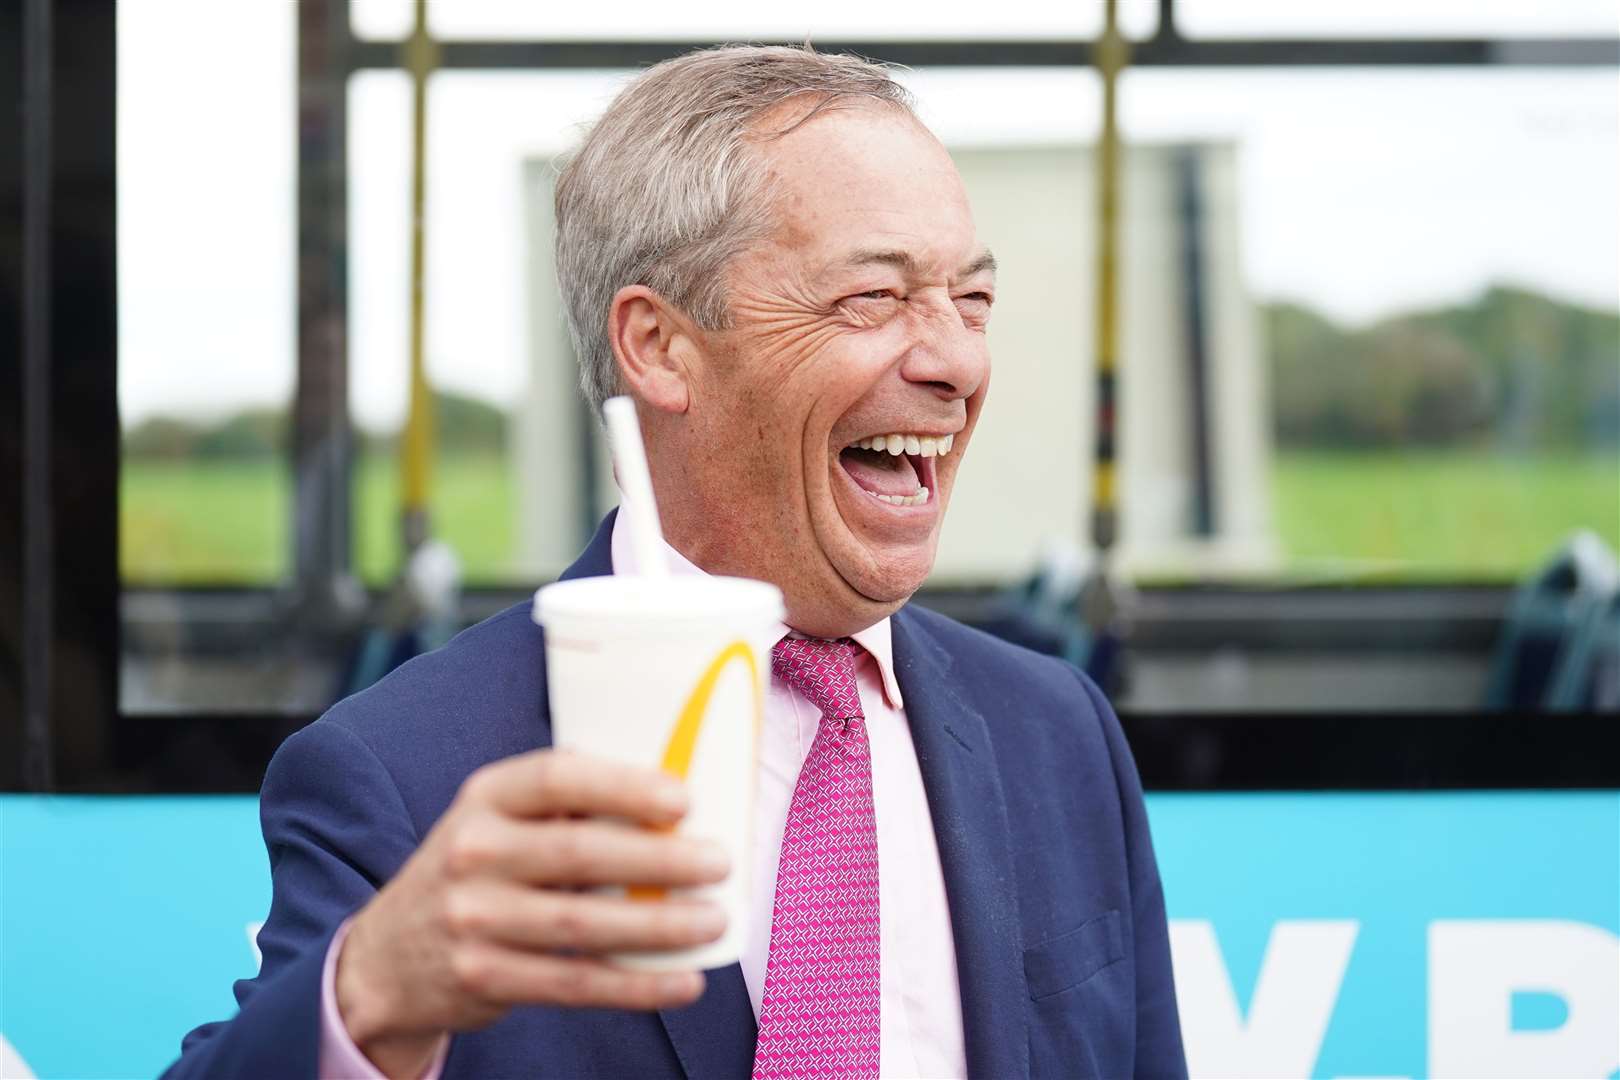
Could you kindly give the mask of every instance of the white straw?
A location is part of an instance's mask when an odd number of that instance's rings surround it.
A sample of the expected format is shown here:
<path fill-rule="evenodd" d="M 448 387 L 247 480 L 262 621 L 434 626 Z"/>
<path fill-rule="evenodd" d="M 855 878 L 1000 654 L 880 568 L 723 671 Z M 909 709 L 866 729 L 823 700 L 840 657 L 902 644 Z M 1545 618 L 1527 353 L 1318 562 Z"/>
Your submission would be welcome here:
<path fill-rule="evenodd" d="M 626 395 L 607 399 L 603 407 L 616 475 L 623 498 L 622 512 L 626 514 L 631 542 L 642 576 L 662 577 L 668 573 L 663 537 L 647 460 L 633 400 Z"/>

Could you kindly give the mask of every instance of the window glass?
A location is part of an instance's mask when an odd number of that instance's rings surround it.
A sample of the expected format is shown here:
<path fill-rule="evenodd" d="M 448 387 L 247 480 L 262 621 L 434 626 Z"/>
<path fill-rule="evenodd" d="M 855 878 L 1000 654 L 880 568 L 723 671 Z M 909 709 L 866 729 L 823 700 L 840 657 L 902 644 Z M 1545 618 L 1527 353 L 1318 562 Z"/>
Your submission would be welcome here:
<path fill-rule="evenodd" d="M 1118 568 L 1139 582 L 1504 582 L 1520 580 L 1573 531 L 1587 529 L 1620 548 L 1620 251 L 1619 115 L 1612 70 L 1489 69 L 1152 70 L 1127 71 L 1119 88 L 1123 136 Z M 266 4 L 221 24 L 213 6 L 132 6 L 120 22 L 120 401 L 125 435 L 121 503 L 126 712 L 272 708 L 312 712 L 442 638 L 454 618 L 487 615 L 479 599 L 431 612 L 414 592 L 401 608 L 400 448 L 409 366 L 410 80 L 399 71 L 364 71 L 348 81 L 348 403 L 357 438 L 349 539 L 364 594 L 342 580 L 315 602 L 289 588 L 295 492 L 285 455 L 294 364 L 295 116 L 293 8 Z M 613 498 L 597 426 L 581 403 L 551 264 L 553 163 L 605 106 L 629 72 L 437 72 L 430 81 L 427 154 L 425 357 L 435 402 L 430 531 L 456 558 L 458 582 L 516 594 L 562 570 Z M 982 236 L 1000 259 L 993 396 L 957 486 L 933 585 L 1001 588 L 1059 552 L 1085 559 L 1093 494 L 1098 78 L 1088 68 L 900 71 L 962 171 Z M 434 8 L 438 32 L 465 37 L 565 33 L 525 23 L 503 29 L 458 5 Z M 244 17 L 267 47 L 223 62 L 195 41 L 240 34 Z M 356 30 L 383 34 L 382 6 L 355 4 Z M 826 34 L 882 33 L 850 15 Z"/>
<path fill-rule="evenodd" d="M 1524 575 L 1575 530 L 1589 529 L 1620 546 L 1620 338 L 1616 309 L 1620 290 L 1617 138 L 1620 122 L 1612 72 L 1472 71 L 1140 72 L 1130 72 L 1122 86 L 1123 129 L 1135 148 L 1195 144 L 1221 156 L 1202 178 L 1210 342 L 1247 319 L 1251 354 L 1261 359 L 1252 398 L 1269 414 L 1270 445 L 1249 448 L 1254 460 L 1221 451 L 1224 411 L 1243 416 L 1242 401 L 1214 400 L 1216 483 L 1241 491 L 1271 476 L 1269 514 L 1256 518 L 1255 542 L 1241 560 L 1296 576 L 1386 577 L 1403 580 L 1508 579 Z M 1137 195 L 1128 223 L 1170 218 L 1162 198 L 1157 213 Z M 1125 394 L 1155 393 L 1158 387 L 1129 384 Z M 1216 388 L 1226 394 L 1232 384 L 1217 370 Z M 1140 349 L 1126 363 L 1152 363 Z"/>
<path fill-rule="evenodd" d="M 550 162 L 604 106 L 627 76 L 622 73 L 441 73 L 432 77 L 427 132 L 425 349 L 438 409 L 431 490 L 433 535 L 451 545 L 473 585 L 538 580 L 563 570 L 588 537 L 597 509 L 613 504 L 583 493 L 582 447 L 591 446 L 596 432 L 575 389 L 574 364 L 558 305 L 550 255 Z M 397 441 L 406 413 L 409 357 L 410 87 L 402 73 L 362 73 L 350 84 L 350 268 L 351 403 L 362 450 L 356 473 L 355 563 L 364 580 L 381 584 L 396 572 L 400 549 Z"/>
<path fill-rule="evenodd" d="M 1120 477 L 1123 565 L 1143 579 L 1507 580 L 1523 575 L 1574 529 L 1590 528 L 1620 544 L 1614 339 L 1615 251 L 1595 238 L 1615 234 L 1616 108 L 1604 74 L 1532 72 L 1140 72 L 1128 73 L 1120 96 L 1126 138 Z M 613 494 L 605 485 L 595 425 L 580 407 L 550 264 L 551 161 L 617 90 L 623 74 L 442 74 L 435 77 L 429 123 L 428 348 L 432 381 L 469 422 L 441 432 L 434 521 L 475 582 L 532 581 L 565 566 Z M 1093 432 L 1094 177 L 1099 91 L 1095 74 L 1079 70 L 907 71 L 926 118 L 958 157 L 984 237 L 1001 257 L 1002 288 L 992 332 L 996 390 L 958 486 L 935 577 L 943 584 L 1011 580 L 1053 546 L 1086 546 Z M 361 464 L 356 529 L 360 567 L 381 581 L 397 560 L 397 472 L 385 442 L 404 414 L 409 87 L 398 74 L 366 74 L 355 81 L 351 239 L 354 413 L 375 452 Z M 1196 239 L 1207 433 L 1194 438 L 1187 245 Z"/>
<path fill-rule="evenodd" d="M 231 6 L 180 0 L 121 7 L 118 22 L 118 174 L 119 404 L 122 426 L 120 567 L 128 584 L 270 584 L 287 573 L 289 556 L 287 441 L 288 406 L 294 375 L 294 9 L 280 4 Z M 223 39 L 254 41 L 252 49 L 225 50 L 202 46 Z"/>

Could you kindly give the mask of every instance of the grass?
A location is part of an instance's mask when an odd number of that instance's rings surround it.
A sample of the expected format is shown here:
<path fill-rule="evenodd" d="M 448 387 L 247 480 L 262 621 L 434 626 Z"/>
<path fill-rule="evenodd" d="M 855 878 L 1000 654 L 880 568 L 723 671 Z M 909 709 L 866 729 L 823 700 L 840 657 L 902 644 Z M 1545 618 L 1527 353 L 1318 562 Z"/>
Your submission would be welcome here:
<path fill-rule="evenodd" d="M 430 517 L 435 536 L 447 542 L 462 561 L 469 581 L 486 583 L 525 579 L 517 560 L 516 506 L 518 493 L 504 456 L 471 456 L 447 457 L 434 464 Z M 356 569 L 368 584 L 382 584 L 391 580 L 399 562 L 399 472 L 392 458 L 362 457 L 357 470 L 354 525 Z"/>
<path fill-rule="evenodd" d="M 119 556 L 121 578 L 127 583 L 260 583 L 281 580 L 290 568 L 289 517 L 292 475 L 283 462 L 186 461 L 173 463 L 124 460 L 120 471 Z"/>
<path fill-rule="evenodd" d="M 1340 566 L 1349 576 L 1394 581 L 1502 581 L 1523 576 L 1577 528 L 1593 529 L 1613 548 L 1620 549 L 1620 455 L 1517 458 L 1450 452 L 1283 453 L 1273 463 L 1274 524 L 1290 571 L 1315 573 Z M 291 477 L 284 464 L 276 462 L 125 462 L 122 470 L 120 560 L 124 580 L 132 584 L 261 584 L 282 580 L 291 563 Z M 433 522 L 437 533 L 456 549 L 473 584 L 527 579 L 517 562 L 515 516 L 516 485 L 504 457 L 464 456 L 439 461 L 434 478 Z M 389 581 L 398 557 L 397 476 L 392 459 L 362 459 L 356 472 L 354 528 L 356 568 L 368 583 Z"/>
<path fill-rule="evenodd" d="M 172 463 L 125 461 L 122 467 L 120 504 L 120 570 L 125 582 L 135 584 L 262 584 L 282 580 L 291 567 L 291 472 L 283 463 L 272 461 L 192 461 Z M 436 533 L 456 550 L 472 580 L 487 582 L 517 578 L 514 496 L 505 459 L 463 455 L 438 462 L 433 477 L 432 520 Z M 355 472 L 353 528 L 355 567 L 365 582 L 380 585 L 392 579 L 399 556 L 398 475 L 393 459 L 370 457 L 361 459 Z"/>
<path fill-rule="evenodd" d="M 1287 453 L 1278 455 L 1273 470 L 1274 524 L 1289 564 L 1359 564 L 1370 577 L 1394 580 L 1448 581 L 1516 579 L 1541 562 L 1577 528 L 1596 531 L 1612 549 L 1620 549 L 1620 456 L 1511 457 L 1462 452 Z"/>

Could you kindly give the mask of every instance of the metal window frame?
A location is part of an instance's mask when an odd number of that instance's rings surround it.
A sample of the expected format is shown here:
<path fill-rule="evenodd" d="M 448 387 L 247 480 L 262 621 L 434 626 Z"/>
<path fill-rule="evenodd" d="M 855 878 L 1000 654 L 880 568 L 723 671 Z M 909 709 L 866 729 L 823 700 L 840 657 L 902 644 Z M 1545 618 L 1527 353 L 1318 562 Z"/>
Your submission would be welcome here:
<path fill-rule="evenodd" d="M 1513 66 L 1609 66 L 1620 60 L 1620 41 L 1574 38 L 1522 39 L 1283 39 L 1249 40 L 1187 39 L 1161 31 L 1157 36 L 1132 43 L 1131 67 L 1383 67 L 1508 65 Z M 693 38 L 685 41 L 441 40 L 440 68 L 455 70 L 542 70 L 635 69 L 722 42 Z M 1093 44 L 1087 39 L 1004 39 L 988 41 L 877 39 L 834 39 L 815 42 L 818 52 L 855 54 L 909 67 L 1090 67 L 1093 62 Z M 394 42 L 354 40 L 352 70 L 396 69 L 402 66 Z"/>
<path fill-rule="evenodd" d="M 116 220 L 116 40 L 114 7 L 91 0 L 29 0 L 0 7 L 0 95 L 21 124 L 8 127 L 0 167 L 0 325 L 7 340 L 0 350 L 0 545 L 0 781 L 7 790 L 53 790 L 69 783 L 116 787 L 121 746 L 116 667 L 119 652 L 117 339 Z"/>

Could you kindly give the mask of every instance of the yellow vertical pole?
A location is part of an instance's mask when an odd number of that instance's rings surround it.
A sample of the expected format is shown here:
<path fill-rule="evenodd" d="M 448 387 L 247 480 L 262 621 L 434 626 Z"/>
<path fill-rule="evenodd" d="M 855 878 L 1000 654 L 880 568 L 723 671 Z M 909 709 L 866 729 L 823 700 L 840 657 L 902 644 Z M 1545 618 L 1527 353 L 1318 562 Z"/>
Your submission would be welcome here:
<path fill-rule="evenodd" d="M 1097 210 L 1096 409 L 1097 429 L 1093 466 L 1092 537 L 1100 557 L 1106 557 L 1118 537 L 1118 522 L 1115 463 L 1117 422 L 1116 371 L 1119 333 L 1118 257 L 1119 237 L 1120 141 L 1117 122 L 1117 85 L 1119 74 L 1129 61 L 1129 46 L 1118 26 L 1117 0 L 1106 0 L 1105 28 L 1097 44 L 1095 55 L 1103 90 L 1102 129 L 1097 158 Z"/>
<path fill-rule="evenodd" d="M 428 77 L 438 64 L 438 50 L 427 29 L 426 0 L 416 0 L 414 29 L 403 50 L 413 86 L 413 126 L 411 215 L 409 409 L 401 443 L 402 504 L 402 530 L 405 553 L 414 550 L 428 535 L 430 475 L 434 443 L 434 421 L 431 389 L 426 375 L 424 336 L 425 251 L 424 244 L 426 95 Z"/>
<path fill-rule="evenodd" d="M 1129 47 L 1118 27 L 1117 0 L 1106 0 L 1104 30 L 1097 43 L 1094 56 L 1103 87 L 1102 129 L 1097 151 L 1096 352 L 1096 439 L 1093 462 L 1091 533 L 1097 557 L 1077 600 L 1078 612 L 1089 636 L 1081 665 L 1110 692 L 1118 688 L 1121 663 L 1119 653 L 1128 622 L 1122 611 L 1127 597 L 1113 580 L 1111 555 L 1119 534 L 1116 480 L 1117 419 L 1116 370 L 1119 353 L 1119 219 L 1121 155 L 1117 116 L 1117 88 L 1119 75 L 1129 61 Z"/>

